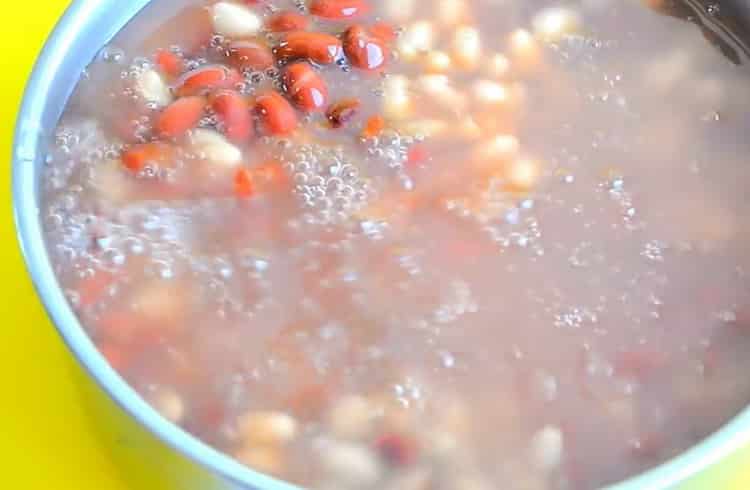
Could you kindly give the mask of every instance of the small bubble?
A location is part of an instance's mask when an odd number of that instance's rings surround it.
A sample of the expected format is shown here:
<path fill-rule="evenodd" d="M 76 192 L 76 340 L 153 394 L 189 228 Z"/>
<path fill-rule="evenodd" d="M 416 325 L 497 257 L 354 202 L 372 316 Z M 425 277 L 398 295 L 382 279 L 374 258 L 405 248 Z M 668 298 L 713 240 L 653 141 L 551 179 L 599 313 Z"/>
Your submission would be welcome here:
<path fill-rule="evenodd" d="M 80 296 L 78 292 L 73 290 L 65 290 L 65 295 L 67 298 L 72 307 L 76 308 L 80 307 Z"/>
<path fill-rule="evenodd" d="M 440 351 L 438 355 L 439 355 L 441 363 L 444 368 L 453 368 L 456 362 L 455 358 L 450 352 L 444 351 Z"/>
<path fill-rule="evenodd" d="M 45 220 L 45 224 L 48 231 L 52 231 L 56 230 L 61 227 L 64 221 L 62 216 L 58 214 L 54 213 L 47 216 Z"/>
<path fill-rule="evenodd" d="M 131 237 L 125 240 L 125 248 L 131 253 L 135 255 L 140 255 L 144 253 L 145 249 L 143 242 L 139 239 L 135 237 Z"/>
<path fill-rule="evenodd" d="M 410 191 L 414 189 L 415 185 L 414 186 L 414 181 L 408 175 L 402 174 L 400 175 L 399 176 L 399 182 L 401 186 L 404 190 Z"/>
<path fill-rule="evenodd" d="M 126 261 L 125 255 L 121 253 L 118 249 L 114 248 L 109 248 L 104 251 L 102 255 L 104 261 L 110 266 L 118 267 L 123 265 Z"/>
<path fill-rule="evenodd" d="M 737 316 L 735 312 L 731 310 L 722 310 L 716 314 L 717 318 L 721 321 L 725 323 L 733 323 L 737 321 Z"/>
<path fill-rule="evenodd" d="M 174 277 L 174 271 L 169 263 L 163 262 L 155 262 L 155 269 L 156 273 L 160 278 L 165 279 L 170 279 Z"/>
<path fill-rule="evenodd" d="M 104 62 L 109 63 L 121 64 L 125 58 L 125 54 L 123 50 L 119 48 L 112 46 L 106 46 L 100 51 L 99 56 L 100 60 Z"/>

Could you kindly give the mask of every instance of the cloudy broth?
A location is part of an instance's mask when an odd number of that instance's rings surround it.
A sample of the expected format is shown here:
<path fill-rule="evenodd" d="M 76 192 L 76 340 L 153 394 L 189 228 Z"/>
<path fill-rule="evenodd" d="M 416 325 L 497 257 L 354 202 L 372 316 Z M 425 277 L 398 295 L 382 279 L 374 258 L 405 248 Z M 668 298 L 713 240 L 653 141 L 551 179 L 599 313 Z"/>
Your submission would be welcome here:
<path fill-rule="evenodd" d="M 740 411 L 750 399 L 749 225 L 746 189 L 750 182 L 747 67 L 706 40 L 697 25 L 665 14 L 660 2 L 448 0 L 342 0 L 223 2 L 157 0 L 102 51 L 83 76 L 56 131 L 43 181 L 42 217 L 57 276 L 84 327 L 113 367 L 168 419 L 257 470 L 314 490 L 481 490 L 486 489 L 585 490 L 616 482 L 643 471 L 689 448 Z"/>

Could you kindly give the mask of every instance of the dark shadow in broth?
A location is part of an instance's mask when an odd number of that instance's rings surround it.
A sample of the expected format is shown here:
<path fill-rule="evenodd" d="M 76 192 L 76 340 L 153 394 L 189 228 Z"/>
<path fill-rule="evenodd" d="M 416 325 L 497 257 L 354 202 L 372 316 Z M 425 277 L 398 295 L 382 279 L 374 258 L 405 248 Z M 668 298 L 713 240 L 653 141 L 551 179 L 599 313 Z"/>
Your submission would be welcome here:
<path fill-rule="evenodd" d="M 741 1 L 733 0 L 724 1 L 716 0 L 648 0 L 646 4 L 659 13 L 677 18 L 695 24 L 701 31 L 705 39 L 734 64 L 739 65 L 750 60 L 750 7 Z"/>

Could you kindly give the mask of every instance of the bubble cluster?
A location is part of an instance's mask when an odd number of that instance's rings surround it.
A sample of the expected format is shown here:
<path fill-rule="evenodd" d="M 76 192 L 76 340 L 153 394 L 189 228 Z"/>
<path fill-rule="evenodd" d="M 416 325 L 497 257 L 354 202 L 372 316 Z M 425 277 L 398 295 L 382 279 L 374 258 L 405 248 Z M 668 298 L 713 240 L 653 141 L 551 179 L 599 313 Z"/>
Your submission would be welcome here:
<path fill-rule="evenodd" d="M 450 323 L 462 316 L 469 313 L 476 313 L 479 309 L 477 301 L 474 297 L 468 283 L 460 280 L 455 280 L 450 282 L 448 289 L 443 300 L 439 306 L 433 313 L 433 321 L 440 324 L 445 324 Z"/>
<path fill-rule="evenodd" d="M 554 315 L 554 326 L 558 328 L 567 328 L 578 329 L 587 324 L 594 324 L 598 322 L 599 316 L 596 310 L 586 307 L 571 306 L 564 309 L 560 312 Z"/>
<path fill-rule="evenodd" d="M 120 64 L 124 62 L 125 58 L 125 54 L 124 50 L 118 47 L 109 45 L 111 46 L 105 46 L 99 53 L 99 59 L 106 63 Z"/>
<path fill-rule="evenodd" d="M 651 240 L 645 244 L 641 252 L 641 256 L 651 261 L 656 262 L 664 262 L 664 254 L 668 247 L 668 245 L 662 241 L 658 240 Z"/>
<path fill-rule="evenodd" d="M 287 164 L 287 171 L 292 177 L 294 185 L 294 192 L 302 204 L 307 209 L 306 216 L 308 221 L 325 224 L 345 221 L 352 215 L 363 208 L 375 195 L 375 191 L 370 181 L 361 176 L 359 169 L 345 155 L 343 149 L 339 148 L 330 149 L 312 145 L 306 145 L 299 148 L 292 161 Z"/>
<path fill-rule="evenodd" d="M 405 164 L 408 158 L 409 149 L 417 142 L 417 138 L 410 135 L 405 135 L 394 129 L 386 129 L 378 136 L 366 138 L 362 138 L 362 142 L 366 147 L 369 160 L 379 163 L 388 168 L 397 171 L 402 171 Z"/>

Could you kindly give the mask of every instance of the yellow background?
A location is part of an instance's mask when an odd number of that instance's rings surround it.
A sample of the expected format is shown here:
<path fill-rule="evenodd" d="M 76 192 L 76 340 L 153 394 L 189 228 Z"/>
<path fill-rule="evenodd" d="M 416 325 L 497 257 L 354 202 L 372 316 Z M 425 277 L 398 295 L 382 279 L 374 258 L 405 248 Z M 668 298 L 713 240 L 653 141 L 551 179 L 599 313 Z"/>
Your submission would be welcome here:
<path fill-rule="evenodd" d="M 10 168 L 8 164 L 0 175 L 0 182 L 4 191 L 0 209 L 0 260 L 5 298 L 0 301 L 0 316 L 4 321 L 0 336 L 0 487 L 22 490 L 148 490 L 152 489 L 169 490 L 174 487 L 165 473 L 183 473 L 183 463 L 174 458 L 165 458 L 171 469 L 158 471 L 141 467 L 137 460 L 146 453 L 145 459 L 165 461 L 162 453 L 138 442 L 147 437 L 116 412 L 103 418 L 99 412 L 111 412 L 83 372 L 72 360 L 44 313 L 27 278 L 14 236 L 10 194 Z M 9 162 L 12 128 L 25 81 L 43 41 L 68 2 L 63 0 L 26 0 L 4 3 L 0 66 L 4 85 L 0 94 L 5 116 L 0 122 L 2 151 Z M 750 490 L 750 452 L 748 448 L 684 486 L 684 489 Z M 104 429 L 114 421 L 117 428 L 112 432 Z"/>

